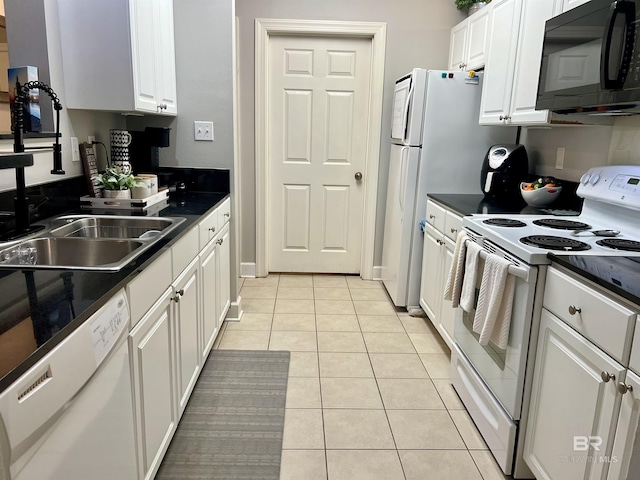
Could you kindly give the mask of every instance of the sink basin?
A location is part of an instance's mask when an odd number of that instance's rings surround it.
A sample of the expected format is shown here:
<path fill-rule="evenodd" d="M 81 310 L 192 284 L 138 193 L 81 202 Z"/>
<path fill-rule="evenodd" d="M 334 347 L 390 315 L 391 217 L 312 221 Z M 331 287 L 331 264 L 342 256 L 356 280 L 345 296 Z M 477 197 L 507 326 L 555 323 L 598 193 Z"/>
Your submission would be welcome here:
<path fill-rule="evenodd" d="M 178 217 L 141 217 L 98 215 L 74 215 L 61 217 L 55 220 L 54 224 L 64 223 L 63 225 L 52 229 L 48 234 L 54 237 L 76 237 L 96 239 L 105 238 L 149 240 L 166 234 L 186 219 Z"/>
<path fill-rule="evenodd" d="M 26 241 L 0 251 L 0 267 L 11 268 L 21 267 L 63 269 L 101 270 L 117 271 L 149 247 L 151 243 L 138 240 L 96 239 L 86 239 L 69 237 L 65 238 L 46 237 Z"/>

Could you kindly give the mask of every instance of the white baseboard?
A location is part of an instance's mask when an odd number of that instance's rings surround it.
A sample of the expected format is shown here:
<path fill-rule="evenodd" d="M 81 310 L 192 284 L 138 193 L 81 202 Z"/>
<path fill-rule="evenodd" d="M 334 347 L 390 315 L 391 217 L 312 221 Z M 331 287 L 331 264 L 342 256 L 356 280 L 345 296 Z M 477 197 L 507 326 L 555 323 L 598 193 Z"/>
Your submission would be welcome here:
<path fill-rule="evenodd" d="M 240 321 L 244 313 L 241 306 L 242 300 L 240 296 L 238 296 L 235 302 L 231 302 L 229 309 L 225 318 L 226 321 L 231 321 L 235 322 Z"/>
<path fill-rule="evenodd" d="M 372 280 L 382 280 L 382 266 L 374 266 L 372 272 L 372 276 L 373 276 Z"/>
<path fill-rule="evenodd" d="M 240 266 L 240 277 L 247 278 L 255 278 L 256 274 L 256 266 L 255 262 L 251 263 L 241 263 Z"/>

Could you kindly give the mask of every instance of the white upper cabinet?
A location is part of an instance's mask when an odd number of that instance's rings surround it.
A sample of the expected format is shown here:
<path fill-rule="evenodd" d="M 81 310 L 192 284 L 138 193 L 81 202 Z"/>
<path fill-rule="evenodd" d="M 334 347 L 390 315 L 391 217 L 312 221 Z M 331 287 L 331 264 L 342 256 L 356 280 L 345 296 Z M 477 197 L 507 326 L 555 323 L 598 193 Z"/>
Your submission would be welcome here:
<path fill-rule="evenodd" d="M 591 0 L 562 0 L 562 12 L 565 12 L 578 6 L 586 3 Z"/>
<path fill-rule="evenodd" d="M 493 17 L 493 25 L 483 87 L 480 119 L 479 123 L 488 125 L 505 124 L 526 125 L 545 124 L 549 122 L 549 110 L 535 110 L 539 77 L 545 22 L 559 12 L 562 0 L 494 0 Z"/>
<path fill-rule="evenodd" d="M 483 8 L 451 29 L 449 60 L 448 70 L 472 70 L 482 68 L 485 64 L 486 57 L 489 44 L 489 39 L 491 15 L 491 4 Z"/>
<path fill-rule="evenodd" d="M 177 115 L 173 8 L 173 0 L 59 0 L 60 35 L 65 85 L 65 107 L 80 109 Z"/>
<path fill-rule="evenodd" d="M 492 12 L 492 25 L 489 50 L 485 71 L 480 112 L 480 124 L 504 124 L 508 122 L 516 54 L 517 41 L 522 5 L 522 0 L 494 0 Z"/>

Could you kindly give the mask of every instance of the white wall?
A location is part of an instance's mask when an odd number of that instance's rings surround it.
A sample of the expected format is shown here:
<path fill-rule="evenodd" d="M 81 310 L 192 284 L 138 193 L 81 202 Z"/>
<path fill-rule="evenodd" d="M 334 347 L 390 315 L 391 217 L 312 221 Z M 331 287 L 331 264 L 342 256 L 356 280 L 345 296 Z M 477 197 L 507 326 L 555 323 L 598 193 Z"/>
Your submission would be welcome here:
<path fill-rule="evenodd" d="M 241 262 L 255 263 L 255 208 L 254 89 L 254 27 L 256 18 L 329 20 L 387 22 L 387 37 L 382 132 L 378 189 L 379 193 L 377 214 L 374 265 L 381 265 L 382 244 L 388 170 L 390 119 L 392 93 L 395 80 L 415 67 L 440 69 L 447 66 L 450 28 L 465 18 L 463 14 L 457 11 L 453 0 L 262 0 L 236 0 L 236 14 L 239 20 L 239 90 L 241 197 L 242 213 L 241 238 Z"/>
<path fill-rule="evenodd" d="M 531 170 L 539 175 L 548 175 L 568 180 L 577 181 L 586 170 L 593 167 L 611 164 L 640 165 L 640 116 L 617 117 L 612 126 L 570 127 L 554 127 L 550 129 L 528 129 L 522 141 L 526 146 L 530 160 Z M 555 168 L 557 151 L 560 147 L 565 148 L 564 168 L 560 170 Z"/>

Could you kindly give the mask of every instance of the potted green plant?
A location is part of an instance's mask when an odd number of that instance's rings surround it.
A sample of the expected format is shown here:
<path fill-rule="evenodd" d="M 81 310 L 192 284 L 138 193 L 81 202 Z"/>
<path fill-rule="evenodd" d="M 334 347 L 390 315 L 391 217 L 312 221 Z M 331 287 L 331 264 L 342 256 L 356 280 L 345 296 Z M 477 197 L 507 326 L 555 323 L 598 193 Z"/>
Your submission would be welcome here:
<path fill-rule="evenodd" d="M 490 3 L 491 0 L 455 0 L 456 7 L 460 10 L 467 8 L 469 8 L 469 15 L 473 14 L 476 11 Z"/>
<path fill-rule="evenodd" d="M 131 189 L 135 187 L 140 187 L 145 185 L 144 182 L 138 181 L 130 171 L 123 171 L 119 168 L 115 167 L 109 167 L 103 172 L 93 177 L 98 187 L 102 189 L 102 196 L 106 198 L 131 198 Z"/>

